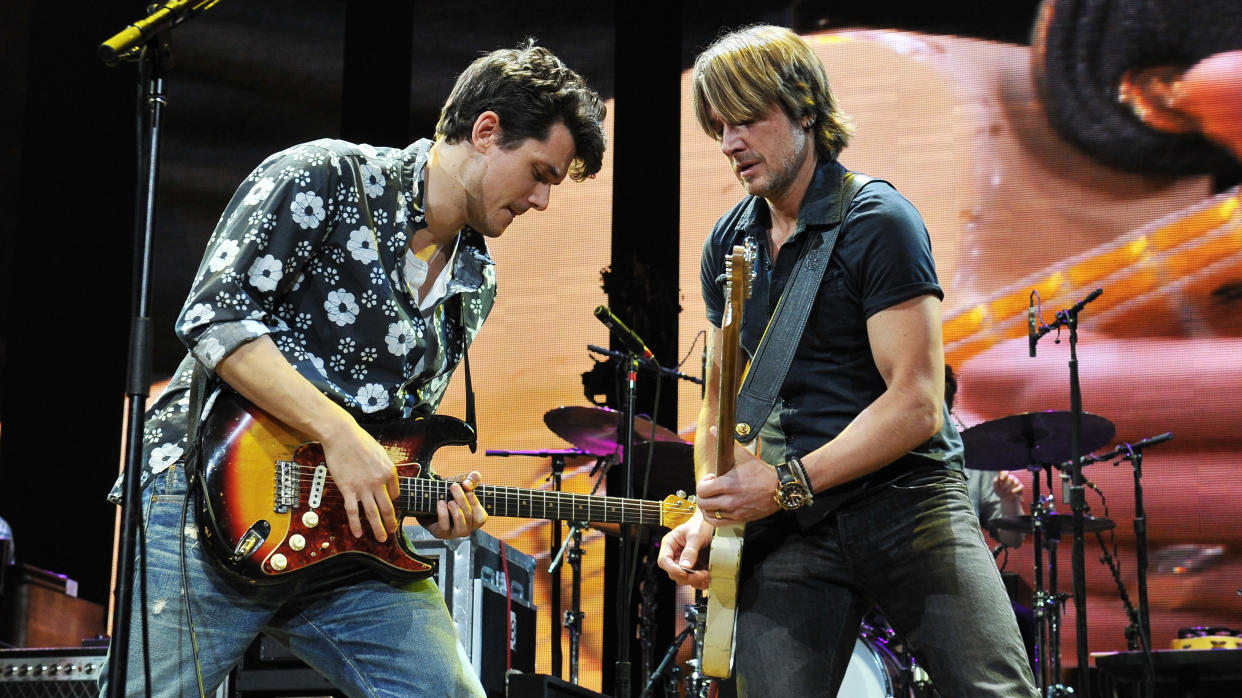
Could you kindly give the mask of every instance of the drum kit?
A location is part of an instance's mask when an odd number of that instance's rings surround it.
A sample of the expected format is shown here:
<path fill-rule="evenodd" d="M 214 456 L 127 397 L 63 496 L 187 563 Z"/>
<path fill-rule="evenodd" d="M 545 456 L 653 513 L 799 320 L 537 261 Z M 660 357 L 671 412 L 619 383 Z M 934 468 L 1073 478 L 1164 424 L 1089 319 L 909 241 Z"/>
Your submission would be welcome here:
<path fill-rule="evenodd" d="M 1012 415 L 984 422 L 962 431 L 967 468 L 990 471 L 1026 468 L 1033 474 L 1031 514 L 1002 517 L 992 523 L 999 529 L 1028 533 L 1033 537 L 1035 558 L 1033 608 L 1036 627 L 1033 664 L 1041 694 L 1051 696 L 1071 693 L 1059 685 L 1061 617 L 1069 595 L 1058 590 L 1057 552 L 1060 539 L 1072 531 L 1072 516 L 1056 512 L 1053 491 L 1055 470 L 1064 471 L 1073 457 L 1069 448 L 1072 413 L 1063 411 L 1042 411 Z M 839 694 L 868 698 L 929 697 L 938 695 L 912 654 L 880 614 L 875 612 L 865 617 Z M 659 498 L 677 491 L 694 491 L 693 446 L 673 431 L 638 416 L 634 419 L 633 467 L 635 495 L 642 498 Z M 552 455 L 557 489 L 565 456 L 595 457 L 600 465 L 618 462 L 625 413 L 601 407 L 565 406 L 549 410 L 543 417 L 548 429 L 575 447 L 557 451 L 489 451 L 488 455 Z M 574 570 L 574 600 L 564 619 L 571 637 L 571 678 L 575 678 L 580 618 L 578 595 L 581 532 L 585 525 L 571 525 L 572 535 L 561 544 L 558 533 L 556 563 L 565 556 Z M 686 608 L 687 627 L 650 675 L 649 687 L 666 672 L 684 640 L 693 639 L 698 657 L 701 633 L 695 631 L 704 616 L 701 599 Z M 1103 417 L 1083 412 L 1079 435 L 1081 453 L 1090 453 L 1112 441 L 1115 431 L 1113 423 Z M 686 695 L 707 695 L 710 682 L 699 673 L 693 659 L 685 683 Z M 1084 514 L 1084 531 L 1089 533 L 1114 528 L 1114 521 Z M 592 525 L 608 534 L 617 534 L 602 524 Z"/>
<path fill-rule="evenodd" d="M 1057 548 L 1063 535 L 1072 534 L 1074 516 L 1055 512 L 1053 469 L 1062 469 L 1062 479 L 1069 480 L 1064 468 L 1074 461 L 1070 446 L 1073 413 L 1063 411 L 1042 411 L 1015 414 L 982 423 L 962 431 L 966 466 L 971 469 L 989 471 L 1011 470 L 1023 466 L 1032 473 L 1032 514 L 1001 517 L 992 523 L 999 529 L 1031 534 L 1033 539 L 1034 567 L 1033 613 L 1035 622 L 1033 668 L 1037 685 L 1045 696 L 1068 695 L 1072 690 L 1060 684 L 1061 668 L 1060 628 L 1064 605 L 1072 596 L 1058 591 Z M 1082 454 L 1094 451 L 1112 441 L 1115 431 L 1113 423 L 1102 417 L 1084 411 L 1081 415 L 1079 442 Z M 1083 531 L 1089 533 L 1115 528 L 1113 520 L 1083 514 Z M 1047 494 L 1041 489 L 1041 474 L 1046 475 Z M 1045 552 L 1048 556 L 1045 579 Z M 1068 497 L 1068 487 L 1062 487 Z"/>

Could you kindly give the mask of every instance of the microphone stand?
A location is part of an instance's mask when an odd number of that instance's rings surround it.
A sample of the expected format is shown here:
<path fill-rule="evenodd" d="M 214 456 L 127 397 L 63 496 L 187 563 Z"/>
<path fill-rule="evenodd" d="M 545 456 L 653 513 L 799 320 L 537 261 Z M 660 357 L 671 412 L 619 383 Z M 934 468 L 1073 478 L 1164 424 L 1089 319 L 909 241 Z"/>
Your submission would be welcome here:
<path fill-rule="evenodd" d="M 146 403 L 149 391 L 152 358 L 151 323 L 148 309 L 159 168 L 159 158 L 166 101 L 165 78 L 171 62 L 171 53 L 165 32 L 153 36 L 140 50 L 129 52 L 126 57 L 138 61 L 138 99 L 139 161 L 135 203 L 137 212 L 134 235 L 134 287 L 127 373 L 127 421 L 122 512 L 108 677 L 108 694 L 124 696 L 126 688 L 135 570 L 135 553 L 141 509 L 141 462 Z M 146 624 L 144 615 L 142 625 L 145 652 Z"/>
<path fill-rule="evenodd" d="M 1133 525 L 1136 536 L 1137 579 L 1139 600 L 1137 613 L 1131 615 L 1133 630 L 1126 633 L 1137 635 L 1144 660 L 1144 680 L 1143 693 L 1148 698 L 1154 697 L 1155 683 L 1155 670 L 1151 644 L 1147 578 L 1148 566 L 1148 550 L 1147 527 L 1141 482 L 1143 449 L 1170 440 L 1173 436 L 1171 432 L 1147 438 L 1135 444 L 1125 443 L 1104 454 L 1082 457 L 1079 467 L 1088 463 L 1108 460 L 1120 454 L 1122 460 L 1129 460 L 1133 466 L 1135 501 L 1135 516 Z M 1121 586 L 1123 601 L 1130 606 L 1123 586 Z M 1114 570 L 1114 576 L 1120 587 L 1120 579 Z"/>
<path fill-rule="evenodd" d="M 1078 694 L 1084 698 L 1090 698 L 1089 659 L 1087 640 L 1086 590 L 1084 544 L 1084 517 L 1085 504 L 1084 485 L 1080 459 L 1080 441 L 1082 412 L 1081 393 L 1076 352 L 1078 316 L 1083 307 L 1100 296 L 1103 290 L 1098 288 L 1068 310 L 1058 312 L 1055 323 L 1038 328 L 1031 346 L 1031 352 L 1034 356 L 1034 343 L 1054 328 L 1064 325 L 1069 328 L 1070 358 L 1069 362 L 1071 410 L 1071 503 L 1073 522 L 1072 574 L 1076 621 L 1076 636 L 1078 671 Z"/>
<path fill-rule="evenodd" d="M 642 367 L 666 376 L 690 382 L 702 386 L 703 378 L 697 378 L 674 369 L 662 367 L 653 360 L 643 359 L 630 354 L 605 349 L 595 345 L 588 344 L 587 349 L 592 352 L 615 359 L 626 361 L 633 359 Z"/>
<path fill-rule="evenodd" d="M 631 562 L 630 558 L 631 550 L 634 545 L 632 526 L 621 526 L 621 550 L 618 577 L 625 586 L 622 592 L 624 601 L 618 620 L 619 642 L 614 681 L 615 687 L 614 698 L 631 698 L 631 667 L 629 642 L 631 633 L 630 616 L 631 593 L 630 574 Z M 626 498 L 633 498 L 632 467 L 633 463 L 634 425 L 637 373 L 639 366 L 639 357 L 631 353 L 628 357 L 629 366 L 626 371 L 626 390 L 624 414 L 625 433 L 622 463 L 622 472 L 625 479 Z"/>

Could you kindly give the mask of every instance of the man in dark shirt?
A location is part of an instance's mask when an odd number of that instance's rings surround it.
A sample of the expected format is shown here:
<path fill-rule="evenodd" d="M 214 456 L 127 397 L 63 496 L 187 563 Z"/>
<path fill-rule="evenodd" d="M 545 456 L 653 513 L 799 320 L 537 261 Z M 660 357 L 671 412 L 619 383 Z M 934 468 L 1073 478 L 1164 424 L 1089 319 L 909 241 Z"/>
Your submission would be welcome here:
<path fill-rule="evenodd" d="M 501 235 L 516 216 L 548 207 L 551 188 L 570 176 L 579 181 L 599 171 L 605 143 L 603 102 L 585 82 L 550 52 L 532 43 L 482 56 L 461 74 L 443 109 L 435 137 L 398 150 L 327 140 L 298 145 L 269 157 L 241 184 L 218 223 L 175 329 L 190 352 L 145 421 L 142 503 L 146 520 L 136 590 L 125 695 L 141 695 L 145 687 L 142 621 L 148 622 L 151 694 L 179 696 L 212 692 L 260 632 L 275 638 L 351 696 L 482 696 L 482 687 L 466 663 L 443 598 L 430 578 L 406 585 L 360 574 L 341 584 L 306 575 L 267 586 L 249 586 L 227 575 L 200 541 L 193 523 L 182 524 L 187 491 L 185 454 L 196 425 L 189 423 L 189 387 L 197 366 L 257 406 L 290 432 L 321 443 L 328 472 L 354 539 L 369 535 L 381 543 L 401 534 L 394 500 L 401 491 L 391 455 L 360 424 L 411 419 L 434 412 L 463 353 L 484 322 L 496 296 L 496 274 L 484 240 Z M 460 537 L 483 525 L 488 515 L 472 492 L 481 478 L 476 471 L 450 487 L 451 501 L 437 501 L 437 514 L 421 520 L 436 538 Z M 136 603 L 145 581 L 146 607 Z"/>
<path fill-rule="evenodd" d="M 962 480 L 962 443 L 944 408 L 940 298 L 927 230 L 914 207 L 885 182 L 871 182 L 848 203 L 836 243 L 772 410 L 759 431 L 758 457 L 735 444 L 734 468 L 718 478 L 711 474 L 720 389 L 720 341 L 724 298 L 717 282 L 732 246 L 751 240 L 758 251 L 753 294 L 744 307 L 741 344 L 753 356 L 805 245 L 832 226 L 831 212 L 846 173 L 836 158 L 851 134 L 847 118 L 836 106 L 822 65 L 802 38 L 780 27 L 755 26 L 724 36 L 698 57 L 692 91 L 699 125 L 717 141 L 749 196 L 719 220 L 703 247 L 702 285 L 713 336 L 707 395 L 696 436 L 699 512 L 664 538 L 659 563 L 675 581 L 706 589 L 711 581 L 703 563 L 715 527 L 746 523 L 738 596 L 735 670 L 739 695 L 810 696 L 835 694 L 851 657 L 863 613 L 878 604 L 945 696 L 1033 696 L 1035 689 L 1000 577 L 982 538 Z M 790 480 L 813 495 L 813 502 L 785 495 Z"/>

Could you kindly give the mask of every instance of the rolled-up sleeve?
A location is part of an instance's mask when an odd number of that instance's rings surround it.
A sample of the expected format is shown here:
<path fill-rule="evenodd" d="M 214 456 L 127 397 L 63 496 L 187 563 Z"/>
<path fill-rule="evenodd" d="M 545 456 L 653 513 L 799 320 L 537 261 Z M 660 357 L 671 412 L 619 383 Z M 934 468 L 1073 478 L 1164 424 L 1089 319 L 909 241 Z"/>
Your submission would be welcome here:
<path fill-rule="evenodd" d="M 334 153 L 307 143 L 271 156 L 250 174 L 234 194 L 210 239 L 190 292 L 178 318 L 175 331 L 185 345 L 204 366 L 213 372 L 218 362 L 242 344 L 268 333 L 288 329 L 272 311 L 285 293 L 299 283 L 306 267 L 314 258 L 336 215 L 336 187 L 353 184 L 342 180 Z"/>

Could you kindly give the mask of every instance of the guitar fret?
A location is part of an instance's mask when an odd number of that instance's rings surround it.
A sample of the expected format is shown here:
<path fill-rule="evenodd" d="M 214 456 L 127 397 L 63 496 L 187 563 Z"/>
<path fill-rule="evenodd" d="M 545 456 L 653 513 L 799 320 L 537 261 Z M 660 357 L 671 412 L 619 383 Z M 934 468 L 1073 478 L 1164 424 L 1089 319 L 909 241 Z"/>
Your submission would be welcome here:
<path fill-rule="evenodd" d="M 524 489 L 501 486 L 482 485 L 474 491 L 485 510 L 492 516 L 615 523 L 657 524 L 661 522 L 660 502 L 547 490 Z M 402 494 L 405 510 L 419 514 L 435 514 L 437 500 L 451 498 L 449 493 L 452 482 L 427 478 L 406 478 L 402 485 Z"/>

